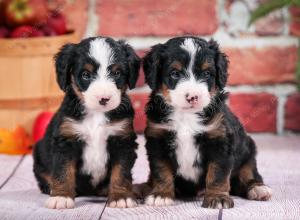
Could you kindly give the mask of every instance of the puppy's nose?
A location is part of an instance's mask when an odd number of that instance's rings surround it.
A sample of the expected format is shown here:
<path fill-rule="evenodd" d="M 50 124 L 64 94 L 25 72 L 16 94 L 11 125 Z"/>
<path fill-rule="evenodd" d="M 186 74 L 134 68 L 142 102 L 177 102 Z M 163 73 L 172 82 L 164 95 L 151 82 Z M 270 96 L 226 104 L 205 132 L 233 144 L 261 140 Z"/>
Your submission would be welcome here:
<path fill-rule="evenodd" d="M 186 101 L 190 104 L 194 105 L 198 103 L 198 97 L 199 96 L 195 95 L 186 94 Z"/>
<path fill-rule="evenodd" d="M 99 104 L 105 106 L 108 102 L 110 99 L 111 98 L 106 97 L 105 98 L 101 98 L 99 101 Z"/>

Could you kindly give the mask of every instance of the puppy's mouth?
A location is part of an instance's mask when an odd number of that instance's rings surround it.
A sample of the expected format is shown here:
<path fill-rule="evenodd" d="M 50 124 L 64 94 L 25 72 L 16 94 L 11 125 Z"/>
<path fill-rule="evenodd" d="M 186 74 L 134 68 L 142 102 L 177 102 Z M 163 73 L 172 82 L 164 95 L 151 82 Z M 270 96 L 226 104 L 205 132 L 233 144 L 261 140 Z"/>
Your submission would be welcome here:
<path fill-rule="evenodd" d="M 117 101 L 113 99 L 109 98 L 103 98 L 99 99 L 97 104 L 95 105 L 99 104 L 98 105 L 96 108 L 96 110 L 104 112 L 112 110 L 116 108 L 117 108 L 120 103 Z"/>
<path fill-rule="evenodd" d="M 116 96 L 108 95 L 98 95 L 93 97 L 87 96 L 84 97 L 84 103 L 87 109 L 91 110 L 92 111 L 103 112 L 107 112 L 116 108 L 120 105 L 121 99 L 121 97 L 114 95 Z"/>
<path fill-rule="evenodd" d="M 181 108 L 184 110 L 193 109 L 195 109 L 195 106 L 191 106 L 193 105 L 186 107 Z"/>
<path fill-rule="evenodd" d="M 201 111 L 205 108 L 206 104 L 205 102 L 201 102 L 200 99 L 198 102 L 194 103 L 187 103 L 184 105 L 178 107 L 183 111 L 189 111 L 196 112 Z"/>
<path fill-rule="evenodd" d="M 202 109 L 202 108 L 198 106 L 200 105 L 195 106 L 197 105 L 188 105 L 190 106 L 185 106 L 181 108 L 183 111 L 201 111 Z"/>

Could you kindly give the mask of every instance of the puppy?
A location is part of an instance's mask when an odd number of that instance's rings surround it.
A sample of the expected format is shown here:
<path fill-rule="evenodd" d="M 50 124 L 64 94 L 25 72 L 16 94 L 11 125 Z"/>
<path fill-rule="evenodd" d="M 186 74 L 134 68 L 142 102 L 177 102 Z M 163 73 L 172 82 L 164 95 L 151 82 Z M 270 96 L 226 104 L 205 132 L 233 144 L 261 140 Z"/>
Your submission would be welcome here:
<path fill-rule="evenodd" d="M 194 37 L 178 37 L 170 40 L 165 43 L 153 46 L 150 52 L 145 56 L 143 64 L 146 82 L 152 90 L 149 101 L 146 107 L 147 125 L 145 132 L 147 152 L 151 171 L 148 183 L 150 184 L 151 190 L 145 200 L 145 204 L 158 206 L 172 204 L 175 197 L 193 197 L 201 190 L 205 189 L 204 200 L 202 206 L 208 208 L 230 208 L 235 205 L 229 194 L 241 196 L 253 200 L 269 200 L 271 196 L 271 189 L 263 184 L 263 180 L 256 167 L 256 147 L 254 141 L 247 135 L 238 119 L 225 104 L 227 95 L 224 91 L 228 75 L 227 71 L 228 61 L 226 55 L 220 51 L 217 43 L 212 40 L 208 42 L 202 39 Z"/>
<path fill-rule="evenodd" d="M 85 39 L 78 44 L 68 44 L 62 47 L 60 52 L 55 56 L 57 80 L 60 87 L 65 93 L 63 102 L 51 121 L 43 139 L 36 144 L 34 151 L 34 173 L 41 191 L 46 194 L 50 194 L 50 198 L 46 201 L 46 207 L 55 209 L 74 208 L 74 196 L 85 195 L 108 195 L 108 203 L 110 207 L 132 207 L 136 205 L 135 199 L 132 190 L 132 181 L 131 170 L 136 158 L 136 135 L 133 128 L 134 111 L 129 98 L 125 93 L 127 88 L 134 88 L 138 75 L 140 64 L 140 60 L 132 48 L 123 41 L 116 41 L 110 38 L 97 37 Z"/>

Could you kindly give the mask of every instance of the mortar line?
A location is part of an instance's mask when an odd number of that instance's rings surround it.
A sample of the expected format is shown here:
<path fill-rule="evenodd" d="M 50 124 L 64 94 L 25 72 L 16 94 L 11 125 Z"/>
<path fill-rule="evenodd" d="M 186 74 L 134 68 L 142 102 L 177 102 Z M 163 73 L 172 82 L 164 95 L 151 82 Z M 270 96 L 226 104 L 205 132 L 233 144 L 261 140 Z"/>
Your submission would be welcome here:
<path fill-rule="evenodd" d="M 96 36 L 99 28 L 99 19 L 97 14 L 95 10 L 96 10 L 96 8 L 97 0 L 89 0 L 88 13 L 88 19 L 86 29 L 84 36 L 84 38 Z"/>
<path fill-rule="evenodd" d="M 217 28 L 219 29 L 213 34 L 204 36 L 198 35 L 194 35 L 208 40 L 212 38 L 219 42 L 222 48 L 251 48 L 249 47 L 261 48 L 276 47 L 283 48 L 287 47 L 298 46 L 298 41 L 296 37 L 283 35 L 279 36 L 274 36 L 258 37 L 250 36 L 242 38 L 237 38 L 231 36 L 221 28 Z M 128 37 L 125 36 L 121 38 L 126 40 L 136 49 L 144 50 L 142 49 L 148 49 L 155 44 L 161 43 L 165 43 L 166 41 L 175 36 L 170 36 L 162 37 L 158 36 L 150 37 Z M 120 36 L 115 38 L 120 40 Z"/>
<path fill-rule="evenodd" d="M 285 115 L 285 109 L 284 109 L 287 98 L 287 96 L 280 95 L 276 97 L 278 97 L 277 110 L 276 119 L 277 133 L 278 135 L 282 135 L 284 132 Z"/>

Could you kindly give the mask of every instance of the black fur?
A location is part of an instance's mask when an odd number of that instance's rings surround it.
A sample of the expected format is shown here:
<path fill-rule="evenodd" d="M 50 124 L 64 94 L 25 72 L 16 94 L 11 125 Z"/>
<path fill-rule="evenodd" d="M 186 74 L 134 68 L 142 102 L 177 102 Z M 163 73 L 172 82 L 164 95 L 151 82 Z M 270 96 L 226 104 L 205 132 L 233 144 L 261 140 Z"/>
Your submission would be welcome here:
<path fill-rule="evenodd" d="M 83 71 L 85 63 L 88 63 L 96 69 L 101 65 L 94 60 L 88 55 L 90 42 L 97 38 L 84 39 L 80 44 L 66 44 L 55 57 L 56 63 L 57 81 L 60 87 L 65 93 L 64 99 L 60 107 L 52 119 L 47 129 L 45 136 L 36 145 L 33 152 L 34 162 L 34 172 L 40 188 L 43 193 L 51 194 L 51 185 L 45 176 L 63 183 L 66 164 L 71 161 L 75 162 L 76 166 L 76 189 L 75 187 L 76 196 L 83 195 L 97 195 L 102 194 L 104 190 L 107 196 L 107 189 L 109 185 L 112 167 L 118 163 L 121 168 L 121 176 L 127 181 L 131 183 L 132 179 L 131 172 L 136 156 L 135 150 L 137 149 L 136 136 L 133 129 L 125 135 L 112 135 L 107 138 L 106 142 L 106 146 L 109 158 L 106 164 L 107 170 L 106 176 L 95 186 L 91 184 L 91 176 L 80 172 L 83 165 L 82 153 L 86 145 L 85 141 L 77 137 L 68 137 L 61 134 L 60 129 L 65 118 L 69 118 L 79 122 L 83 120 L 86 116 L 86 107 L 72 85 L 71 81 L 73 76 L 74 82 L 80 93 L 88 88 L 90 82 L 84 82 L 80 77 Z M 114 51 L 114 56 L 115 62 L 121 67 L 122 75 L 114 81 L 122 91 L 120 105 L 116 108 L 106 112 L 105 115 L 109 122 L 113 122 L 125 119 L 129 120 L 129 127 L 133 128 L 134 111 L 129 98 L 125 93 L 127 84 L 131 89 L 135 86 L 138 76 L 140 60 L 129 45 L 121 41 L 115 41 L 110 38 L 106 38 L 111 47 Z M 72 197 L 71 194 L 66 196 Z"/>
<path fill-rule="evenodd" d="M 196 113 L 198 117 L 203 119 L 203 124 L 209 124 L 217 114 L 221 113 L 223 116 L 221 127 L 225 129 L 225 135 L 220 135 L 216 137 L 212 137 L 206 132 L 200 132 L 194 136 L 195 146 L 199 147 L 199 152 L 201 156 L 201 161 L 195 161 L 194 165 L 202 169 L 198 183 L 188 180 L 177 174 L 178 165 L 175 153 L 177 135 L 176 130 L 166 130 L 159 135 L 154 136 L 148 134 L 147 129 L 145 133 L 146 141 L 146 147 L 151 170 L 150 179 L 150 183 L 154 181 L 163 184 L 167 184 L 160 177 L 163 168 L 156 166 L 163 161 L 171 164 L 174 179 L 176 197 L 194 197 L 199 190 L 207 189 L 206 180 L 209 164 L 213 163 L 217 165 L 214 182 L 215 186 L 224 183 L 226 176 L 230 175 L 231 194 L 237 195 L 245 197 L 250 188 L 257 184 L 263 184 L 262 178 L 258 172 L 256 166 L 256 147 L 254 141 L 246 133 L 243 127 L 236 116 L 232 113 L 225 103 L 227 96 L 223 89 L 225 87 L 228 75 L 227 69 L 228 65 L 228 61 L 226 55 L 220 51 L 217 43 L 212 40 L 208 42 L 202 39 L 192 37 L 201 47 L 201 52 L 197 53 L 196 62 L 200 63 L 207 58 L 214 65 L 210 70 L 210 79 L 206 79 L 207 84 L 210 91 L 215 90 L 215 94 L 212 99 L 210 104 L 204 109 Z M 167 102 L 160 92 L 162 85 L 166 86 L 170 91 L 175 88 L 177 82 L 170 82 L 169 69 L 170 63 L 177 59 L 184 64 L 189 60 L 189 55 L 179 47 L 186 38 L 185 37 L 178 37 L 170 40 L 163 44 L 155 45 L 146 55 L 143 61 L 143 65 L 146 81 L 152 90 L 146 109 L 147 120 L 159 124 L 163 124 L 170 121 L 170 115 L 174 112 L 174 107 Z M 248 163 L 252 168 L 253 177 L 246 182 L 241 182 L 239 178 L 239 170 Z M 206 200 L 209 195 L 205 195 L 203 206 L 206 207 L 210 206 Z M 200 72 L 194 67 L 194 71 L 202 77 Z M 164 196 L 164 191 L 157 195 Z"/>

